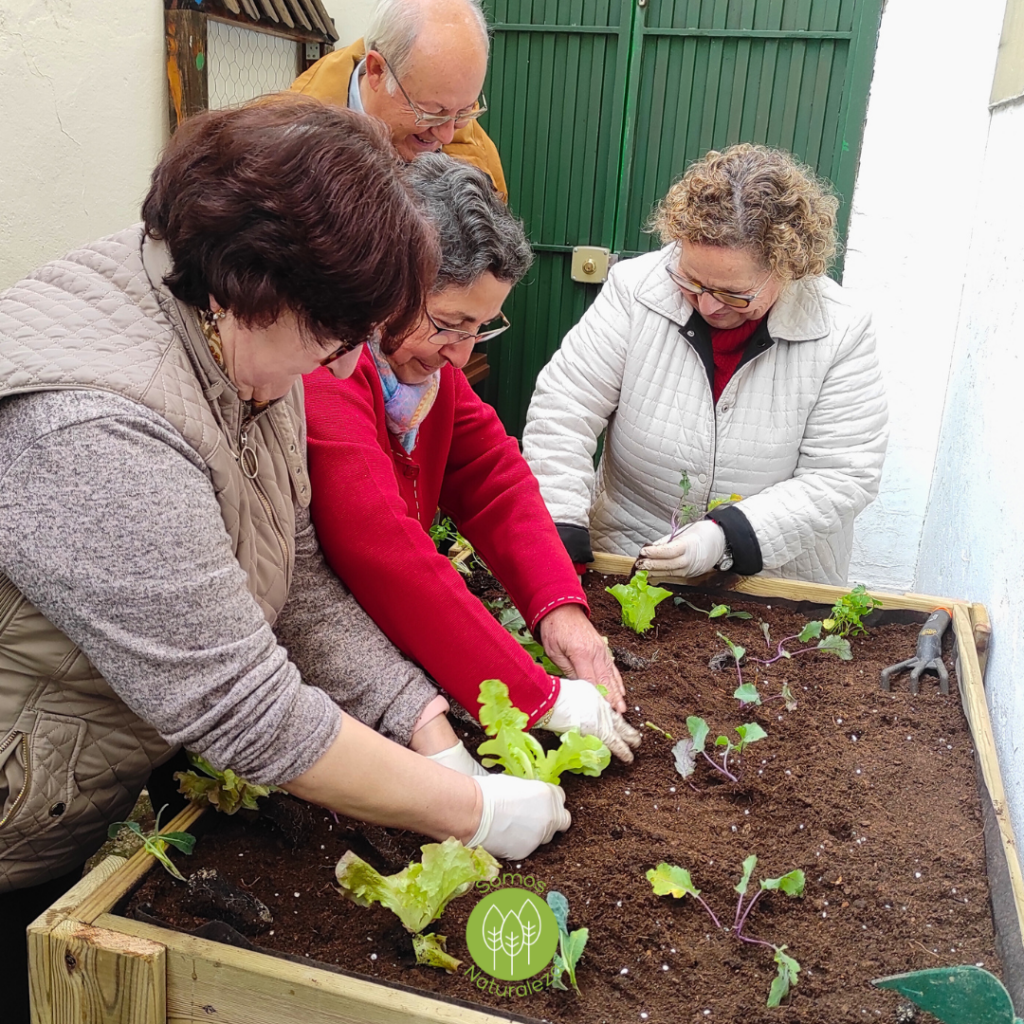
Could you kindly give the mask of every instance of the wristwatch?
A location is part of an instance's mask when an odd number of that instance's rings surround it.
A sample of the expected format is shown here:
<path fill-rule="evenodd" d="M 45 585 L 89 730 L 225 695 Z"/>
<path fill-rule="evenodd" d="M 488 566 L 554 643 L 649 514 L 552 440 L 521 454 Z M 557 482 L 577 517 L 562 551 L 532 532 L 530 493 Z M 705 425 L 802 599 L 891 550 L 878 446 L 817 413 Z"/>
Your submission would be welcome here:
<path fill-rule="evenodd" d="M 726 571 L 732 568 L 734 561 L 732 551 L 727 542 L 722 556 L 717 565 L 717 569 L 721 571 Z"/>

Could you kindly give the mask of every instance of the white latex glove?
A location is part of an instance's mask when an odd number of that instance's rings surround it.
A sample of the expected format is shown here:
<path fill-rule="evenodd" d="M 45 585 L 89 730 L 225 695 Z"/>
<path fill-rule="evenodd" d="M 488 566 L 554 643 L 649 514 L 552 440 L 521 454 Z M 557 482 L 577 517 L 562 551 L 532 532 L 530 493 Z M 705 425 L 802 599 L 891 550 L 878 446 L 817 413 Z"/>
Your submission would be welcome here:
<path fill-rule="evenodd" d="M 712 570 L 723 557 L 726 545 L 725 535 L 721 527 L 712 520 L 701 520 L 683 528 L 673 539 L 669 534 L 654 543 L 642 548 L 636 565 L 637 569 L 676 573 L 686 576 L 699 576 Z"/>
<path fill-rule="evenodd" d="M 432 760 L 448 768 L 467 776 L 486 776 L 490 774 L 485 767 L 473 758 L 460 739 L 454 746 L 427 756 Z"/>
<path fill-rule="evenodd" d="M 481 845 L 498 859 L 517 860 L 527 857 L 540 845 L 549 842 L 557 831 L 565 831 L 571 824 L 571 816 L 564 807 L 565 795 L 560 787 L 548 783 L 500 774 L 486 774 L 475 779 L 481 790 L 483 798 L 483 810 L 477 832 L 466 845 L 470 847 Z"/>
<path fill-rule="evenodd" d="M 562 678 L 560 682 L 560 691 L 546 723 L 536 726 L 557 733 L 563 733 L 575 727 L 583 735 L 595 736 L 605 743 L 616 757 L 627 763 L 633 762 L 633 754 L 630 748 L 639 747 L 641 739 L 640 734 L 617 712 L 611 707 L 593 684 L 588 681 Z"/>

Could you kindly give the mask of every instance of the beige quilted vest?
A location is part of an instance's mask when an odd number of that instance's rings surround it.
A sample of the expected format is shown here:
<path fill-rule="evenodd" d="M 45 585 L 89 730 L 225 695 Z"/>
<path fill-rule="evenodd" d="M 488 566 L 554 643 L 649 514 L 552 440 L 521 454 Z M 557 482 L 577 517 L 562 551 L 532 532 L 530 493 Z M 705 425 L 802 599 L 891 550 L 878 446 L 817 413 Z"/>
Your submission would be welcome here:
<path fill-rule="evenodd" d="M 34 391 L 75 388 L 109 391 L 145 405 L 167 420 L 202 457 L 250 589 L 271 625 L 286 601 L 294 560 L 294 501 L 307 506 L 310 494 L 304 459 L 305 433 L 301 383 L 248 426 L 243 423 L 245 408 L 209 351 L 194 310 L 176 301 L 161 282 L 171 266 L 164 244 L 144 239 L 138 226 L 95 243 L 43 267 L 0 297 L 0 398 Z M 56 628 L 0 572 L 0 891 L 29 886 L 69 871 L 101 845 L 109 822 L 127 817 L 152 768 L 167 759 L 174 750 L 119 699 L 76 644 Z"/>

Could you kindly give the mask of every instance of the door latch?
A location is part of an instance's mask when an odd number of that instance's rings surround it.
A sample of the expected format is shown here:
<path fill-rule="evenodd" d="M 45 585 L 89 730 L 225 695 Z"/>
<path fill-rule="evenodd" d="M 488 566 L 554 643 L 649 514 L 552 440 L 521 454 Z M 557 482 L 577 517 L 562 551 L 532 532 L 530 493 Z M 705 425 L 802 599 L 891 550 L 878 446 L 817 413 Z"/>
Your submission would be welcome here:
<path fill-rule="evenodd" d="M 611 253 L 610 249 L 594 246 L 575 246 L 572 251 L 572 259 L 570 275 L 572 280 L 583 283 L 594 284 L 600 284 L 607 280 L 609 268 L 617 261 L 617 255 Z"/>

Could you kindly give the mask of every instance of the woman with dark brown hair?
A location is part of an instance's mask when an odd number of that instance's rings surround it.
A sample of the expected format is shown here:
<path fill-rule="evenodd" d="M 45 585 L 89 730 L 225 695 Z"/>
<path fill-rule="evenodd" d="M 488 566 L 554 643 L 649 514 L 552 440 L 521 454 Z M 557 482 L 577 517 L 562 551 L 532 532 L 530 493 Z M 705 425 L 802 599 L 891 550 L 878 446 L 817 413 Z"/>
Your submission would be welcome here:
<path fill-rule="evenodd" d="M 434 686 L 386 640 L 323 562 L 309 517 L 301 375 L 326 364 L 341 376 L 353 370 L 365 336 L 382 327 L 399 336 L 415 324 L 437 267 L 433 234 L 396 171 L 396 156 L 382 126 L 370 119 L 298 97 L 199 116 L 179 129 L 156 171 L 143 210 L 145 223 L 86 246 L 41 268 L 0 297 L 0 692 L 0 960 L 11 978 L 25 977 L 25 925 L 71 883 L 112 822 L 126 817 L 151 771 L 184 746 L 222 767 L 359 819 L 484 846 L 499 856 L 522 857 L 570 823 L 559 788 L 504 776 L 471 778 L 424 757 L 458 741 L 425 712 L 438 696 Z M 5 1021 L 28 1017 L 21 987 L 5 994 Z"/>

